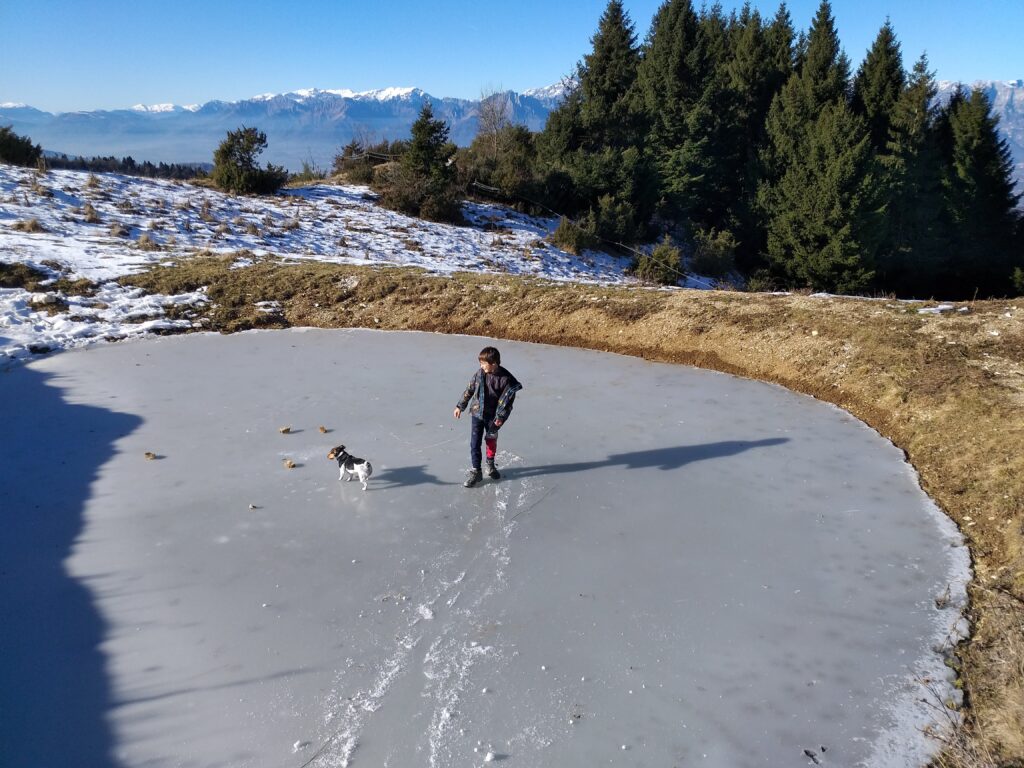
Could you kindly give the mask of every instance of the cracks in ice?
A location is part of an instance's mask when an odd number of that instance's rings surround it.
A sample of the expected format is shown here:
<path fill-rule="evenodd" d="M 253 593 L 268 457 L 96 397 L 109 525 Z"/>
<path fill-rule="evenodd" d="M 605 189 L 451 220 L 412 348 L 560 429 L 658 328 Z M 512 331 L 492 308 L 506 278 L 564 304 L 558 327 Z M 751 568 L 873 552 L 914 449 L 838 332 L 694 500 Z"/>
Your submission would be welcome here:
<path fill-rule="evenodd" d="M 465 525 L 470 538 L 439 554 L 431 565 L 421 571 L 419 583 L 410 595 L 402 591 L 402 601 L 416 608 L 405 613 L 404 627 L 396 633 L 396 649 L 379 665 L 372 685 L 344 698 L 337 692 L 344 685 L 345 671 L 338 673 L 335 691 L 327 698 L 325 724 L 334 731 L 307 764 L 349 766 L 370 716 L 379 709 L 396 680 L 415 666 L 414 654 L 427 635 L 434 635 L 420 665 L 425 682 L 421 695 L 432 703 L 427 736 L 430 766 L 452 762 L 458 710 L 470 685 L 473 667 L 483 658 L 502 659 L 501 650 L 492 645 L 483 645 L 467 637 L 481 622 L 497 625 L 501 622 L 480 616 L 487 600 L 507 587 L 507 568 L 510 563 L 509 538 L 514 526 L 506 521 L 514 486 L 519 485 L 515 506 L 533 497 L 532 480 L 494 484 L 494 504 L 487 504 Z M 492 524 L 481 545 L 473 545 L 474 532 Z M 499 458 L 504 467 L 522 460 L 503 453 Z M 383 594 L 394 598 L 398 593 L 388 591 Z"/>

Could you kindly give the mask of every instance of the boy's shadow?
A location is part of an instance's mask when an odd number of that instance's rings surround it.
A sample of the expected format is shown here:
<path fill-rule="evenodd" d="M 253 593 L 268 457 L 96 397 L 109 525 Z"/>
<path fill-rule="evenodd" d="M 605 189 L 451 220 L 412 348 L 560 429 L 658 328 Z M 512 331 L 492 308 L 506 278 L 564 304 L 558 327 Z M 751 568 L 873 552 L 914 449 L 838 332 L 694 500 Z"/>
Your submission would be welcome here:
<path fill-rule="evenodd" d="M 756 441 L 730 441 L 664 448 L 610 455 L 605 460 L 557 464 L 552 464 L 530 467 L 512 467 L 502 468 L 503 475 L 508 478 L 528 477 L 579 472 L 609 467 L 623 467 L 627 469 L 656 468 L 664 470 L 675 470 L 693 462 L 735 455 L 751 449 L 774 446 L 789 442 L 789 438 L 770 438 Z"/>
<path fill-rule="evenodd" d="M 386 468 L 372 476 L 379 482 L 374 484 L 381 490 L 405 486 L 428 485 L 452 485 L 453 483 L 445 482 L 428 472 L 425 465 L 421 465 Z M 384 481 L 385 485 L 380 485 L 379 481 Z"/>

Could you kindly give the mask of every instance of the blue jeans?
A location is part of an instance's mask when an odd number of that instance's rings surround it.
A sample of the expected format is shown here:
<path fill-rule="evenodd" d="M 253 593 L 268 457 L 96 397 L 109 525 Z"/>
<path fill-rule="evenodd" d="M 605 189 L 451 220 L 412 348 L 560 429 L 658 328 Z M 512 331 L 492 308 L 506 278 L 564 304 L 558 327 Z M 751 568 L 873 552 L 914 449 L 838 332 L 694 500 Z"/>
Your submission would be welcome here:
<path fill-rule="evenodd" d="M 486 453 L 488 461 L 493 462 L 496 450 L 497 433 L 485 435 L 488 422 L 473 415 L 471 422 L 470 453 L 471 465 L 474 470 L 481 470 L 481 443 L 486 444 Z"/>

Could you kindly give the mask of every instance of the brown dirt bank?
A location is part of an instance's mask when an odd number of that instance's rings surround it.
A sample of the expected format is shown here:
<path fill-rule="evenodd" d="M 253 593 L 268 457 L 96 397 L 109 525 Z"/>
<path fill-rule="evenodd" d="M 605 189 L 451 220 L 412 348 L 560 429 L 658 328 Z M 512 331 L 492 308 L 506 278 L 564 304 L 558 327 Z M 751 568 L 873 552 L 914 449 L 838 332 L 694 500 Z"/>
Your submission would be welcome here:
<path fill-rule="evenodd" d="M 968 705 L 967 729 L 956 734 L 961 748 L 948 750 L 939 764 L 1024 766 L 1024 386 L 1024 299 L 956 304 L 967 311 L 938 315 L 917 313 L 922 305 L 894 301 L 554 284 L 505 276 L 468 274 L 437 278 L 412 269 L 358 267 L 259 260 L 250 266 L 229 270 L 234 258 L 201 255 L 122 280 L 155 292 L 176 293 L 206 285 L 214 305 L 205 310 L 205 327 L 226 332 L 255 327 L 361 327 L 461 333 L 604 350 L 654 360 L 693 365 L 777 383 L 843 407 L 901 447 L 919 473 L 923 488 L 961 528 L 973 556 L 976 578 L 970 587 L 972 637 L 959 648 L 960 671 Z M 268 312 L 254 306 L 261 301 L 279 301 L 279 309 Z"/>

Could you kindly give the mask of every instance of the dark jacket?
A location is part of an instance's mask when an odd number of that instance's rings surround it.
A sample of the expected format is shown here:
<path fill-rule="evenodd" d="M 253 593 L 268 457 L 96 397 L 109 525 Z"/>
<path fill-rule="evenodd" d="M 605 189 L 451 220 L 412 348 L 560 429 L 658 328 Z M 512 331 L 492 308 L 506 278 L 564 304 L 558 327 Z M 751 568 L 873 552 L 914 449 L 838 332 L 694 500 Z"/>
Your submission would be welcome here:
<path fill-rule="evenodd" d="M 499 395 L 493 420 L 504 423 L 511 413 L 516 393 L 523 388 L 522 384 L 507 370 L 499 366 L 494 375 L 498 377 L 498 387 Z M 465 411 L 468 405 L 471 414 L 478 418 L 484 418 L 484 402 L 486 386 L 486 376 L 482 369 L 478 369 L 472 377 L 457 406 L 461 411 Z"/>

